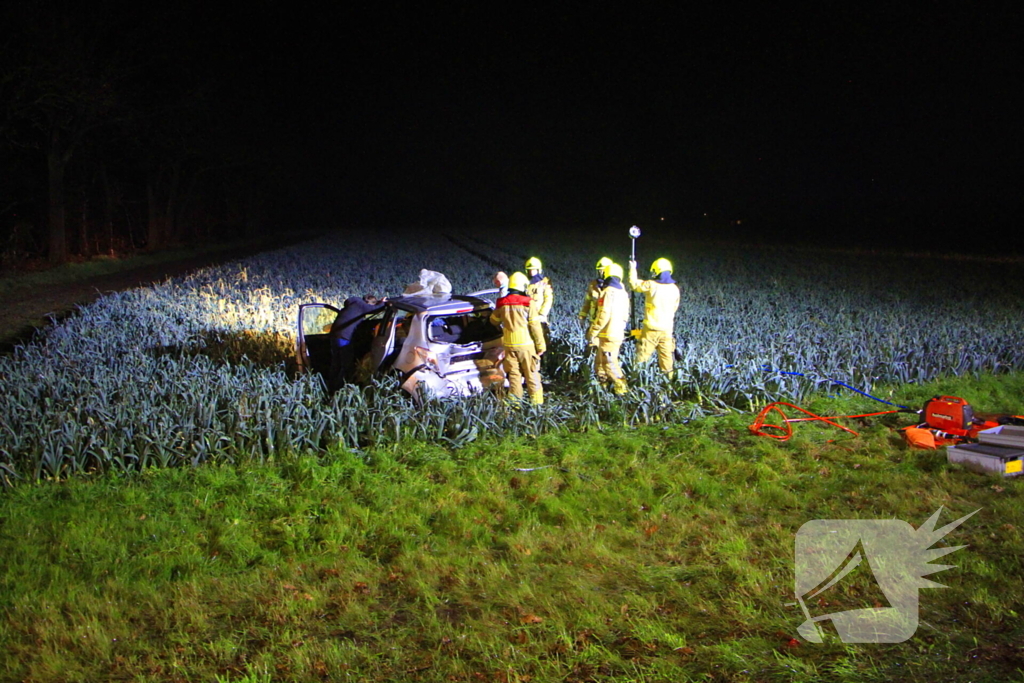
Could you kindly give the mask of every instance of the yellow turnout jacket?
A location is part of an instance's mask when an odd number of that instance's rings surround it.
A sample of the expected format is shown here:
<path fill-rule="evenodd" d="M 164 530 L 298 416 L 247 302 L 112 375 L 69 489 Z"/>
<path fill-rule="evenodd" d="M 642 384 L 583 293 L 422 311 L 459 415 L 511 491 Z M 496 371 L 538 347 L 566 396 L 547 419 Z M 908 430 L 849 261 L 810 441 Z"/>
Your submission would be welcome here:
<path fill-rule="evenodd" d="M 548 278 L 545 276 L 536 283 L 529 284 L 526 292 L 534 302 L 535 305 L 530 317 L 530 322 L 546 322 L 553 303 L 553 288 Z"/>
<path fill-rule="evenodd" d="M 588 283 L 588 287 L 585 296 L 583 305 L 579 313 L 579 318 L 587 322 L 591 322 L 596 314 L 597 306 L 597 302 L 600 297 L 601 289 L 597 280 L 592 280 Z"/>
<path fill-rule="evenodd" d="M 680 302 L 680 291 L 677 284 L 660 283 L 654 280 L 638 280 L 636 266 L 631 264 L 628 276 L 628 285 L 634 291 L 643 293 L 645 297 L 645 316 L 642 328 L 653 331 L 663 331 L 671 334 L 674 330 L 674 317 Z"/>
<path fill-rule="evenodd" d="M 516 293 L 510 293 L 496 301 L 496 307 L 489 318 L 492 324 L 500 326 L 502 330 L 504 347 L 533 345 L 533 340 L 530 333 L 528 322 L 532 306 L 530 297 Z"/>
<path fill-rule="evenodd" d="M 589 329 L 588 338 L 598 337 L 610 341 L 622 341 L 625 336 L 625 328 L 628 322 L 630 309 L 629 296 L 624 287 L 610 284 L 603 289 L 597 302 L 597 311 L 596 316 Z"/>

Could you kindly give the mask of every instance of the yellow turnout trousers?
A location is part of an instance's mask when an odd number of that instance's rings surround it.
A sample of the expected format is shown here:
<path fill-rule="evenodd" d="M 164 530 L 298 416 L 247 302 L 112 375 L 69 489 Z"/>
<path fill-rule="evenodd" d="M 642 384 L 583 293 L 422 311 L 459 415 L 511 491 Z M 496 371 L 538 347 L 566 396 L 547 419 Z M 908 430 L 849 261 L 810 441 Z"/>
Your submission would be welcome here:
<path fill-rule="evenodd" d="M 523 381 L 525 377 L 531 403 L 538 404 L 543 404 L 543 391 L 539 371 L 539 359 L 532 344 L 527 345 L 509 346 L 504 349 L 505 354 L 503 362 L 503 368 L 507 376 L 511 393 L 520 400 L 523 396 Z"/>
<path fill-rule="evenodd" d="M 528 327 L 538 356 L 543 355 L 547 349 L 547 341 L 545 333 L 545 328 L 546 324 L 535 320 L 528 321 Z"/>
<path fill-rule="evenodd" d="M 657 352 L 658 364 L 660 369 L 667 375 L 671 375 L 673 368 L 674 339 L 671 333 L 658 330 L 642 329 L 637 349 L 636 362 L 639 365 L 645 364 L 656 350 Z"/>
<path fill-rule="evenodd" d="M 628 387 L 619 364 L 618 357 L 622 342 L 621 340 L 611 340 L 599 338 L 596 348 L 595 363 L 595 374 L 600 383 L 611 382 L 616 393 L 621 394 L 626 392 Z"/>

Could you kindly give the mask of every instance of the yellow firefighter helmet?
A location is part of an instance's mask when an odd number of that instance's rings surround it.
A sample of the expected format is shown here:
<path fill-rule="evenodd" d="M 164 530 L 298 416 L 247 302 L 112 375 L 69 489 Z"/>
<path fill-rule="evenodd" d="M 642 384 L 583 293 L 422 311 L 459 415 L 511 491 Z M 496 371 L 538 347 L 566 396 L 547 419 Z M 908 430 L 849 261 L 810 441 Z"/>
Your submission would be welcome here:
<path fill-rule="evenodd" d="M 607 278 L 612 277 L 617 277 L 621 280 L 624 274 L 623 268 L 618 263 L 611 263 L 604 268 L 603 277 Z"/>
<path fill-rule="evenodd" d="M 514 290 L 525 292 L 529 284 L 529 280 L 526 275 L 521 272 L 515 272 L 508 278 L 508 288 Z"/>
<path fill-rule="evenodd" d="M 651 273 L 655 276 L 663 272 L 672 272 L 673 268 L 672 264 L 667 258 L 658 258 L 651 264 Z"/>

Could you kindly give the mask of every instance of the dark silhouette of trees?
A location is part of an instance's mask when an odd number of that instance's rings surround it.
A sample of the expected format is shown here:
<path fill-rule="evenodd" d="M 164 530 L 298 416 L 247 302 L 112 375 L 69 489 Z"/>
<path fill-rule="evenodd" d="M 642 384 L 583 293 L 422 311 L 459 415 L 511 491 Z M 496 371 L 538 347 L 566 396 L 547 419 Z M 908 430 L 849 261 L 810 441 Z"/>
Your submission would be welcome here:
<path fill-rule="evenodd" d="M 106 24 L 102 13 L 75 16 L 55 11 L 51 7 L 26 3 L 13 9 L 19 16 L 7 26 L 32 27 L 28 30 L 15 32 L 6 46 L 9 61 L 3 68 L 7 125 L 6 131 L 12 144 L 36 150 L 45 161 L 47 173 L 47 231 L 48 255 L 51 262 L 60 263 L 67 259 L 66 200 L 66 175 L 73 157 L 87 137 L 102 126 L 116 124 L 118 117 L 118 90 L 129 69 L 122 55 L 108 47 L 110 24 Z"/>
<path fill-rule="evenodd" d="M 245 83 L 239 65 L 245 58 L 224 48 L 223 25 L 201 25 L 179 6 L 120 6 L 111 0 L 86 5 L 55 3 L 6 3 L 0 11 L 0 23 L 8 28 L 0 42 L 0 159 L 4 173 L 0 178 L 0 235 L 7 239 L 32 224 L 51 264 L 63 263 L 70 255 L 144 247 L 153 250 L 183 242 L 238 237 L 262 226 L 263 189 L 259 186 L 270 167 L 255 130 L 266 128 L 259 103 L 250 100 L 260 94 Z"/>

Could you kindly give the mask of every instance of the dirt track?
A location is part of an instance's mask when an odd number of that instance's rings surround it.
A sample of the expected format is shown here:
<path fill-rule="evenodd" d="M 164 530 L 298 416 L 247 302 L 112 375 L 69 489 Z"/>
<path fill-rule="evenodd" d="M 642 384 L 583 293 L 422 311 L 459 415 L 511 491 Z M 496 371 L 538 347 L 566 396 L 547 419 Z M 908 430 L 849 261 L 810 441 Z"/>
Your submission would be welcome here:
<path fill-rule="evenodd" d="M 124 290 L 159 282 L 169 277 L 182 275 L 199 268 L 240 258 L 273 248 L 280 245 L 264 245 L 257 249 L 234 249 L 152 265 L 68 283 L 19 288 L 10 293 L 0 305 L 0 353 L 9 353 L 17 344 L 29 340 L 36 329 L 48 325 L 52 317 L 59 320 L 74 312 L 76 306 L 91 303 L 106 293 Z"/>

